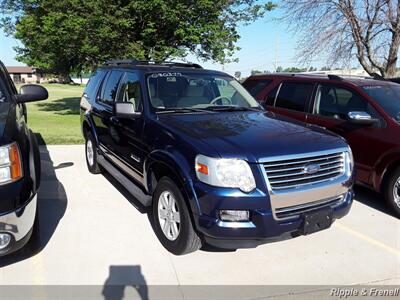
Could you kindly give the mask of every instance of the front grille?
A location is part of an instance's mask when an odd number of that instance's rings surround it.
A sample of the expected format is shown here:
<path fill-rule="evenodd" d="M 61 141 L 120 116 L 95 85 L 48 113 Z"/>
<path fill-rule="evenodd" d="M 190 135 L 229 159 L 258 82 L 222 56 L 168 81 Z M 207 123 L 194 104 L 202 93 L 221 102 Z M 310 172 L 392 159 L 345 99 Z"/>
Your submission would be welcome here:
<path fill-rule="evenodd" d="M 330 180 L 344 174 L 344 152 L 330 154 L 285 160 L 282 160 L 265 163 L 264 166 L 269 183 L 272 190 L 289 189 L 298 188 L 307 185 Z M 314 168 L 314 172 L 306 172 L 310 168 Z"/>
<path fill-rule="evenodd" d="M 296 217 L 302 214 L 312 210 L 324 207 L 334 207 L 342 203 L 345 198 L 345 194 L 341 196 L 329 199 L 326 199 L 318 201 L 305 204 L 288 207 L 282 208 L 277 208 L 275 211 L 276 217 L 280 219 L 287 218 Z"/>

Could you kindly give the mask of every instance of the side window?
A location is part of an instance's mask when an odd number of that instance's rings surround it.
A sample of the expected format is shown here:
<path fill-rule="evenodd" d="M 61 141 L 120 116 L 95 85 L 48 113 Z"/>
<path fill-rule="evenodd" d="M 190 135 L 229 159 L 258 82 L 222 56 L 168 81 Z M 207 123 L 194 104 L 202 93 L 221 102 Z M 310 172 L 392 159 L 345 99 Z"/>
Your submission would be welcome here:
<path fill-rule="evenodd" d="M 314 113 L 319 115 L 333 118 L 346 120 L 348 112 L 353 111 L 361 111 L 369 113 L 372 117 L 379 117 L 379 115 L 371 105 L 361 97 L 357 94 L 348 89 L 332 85 L 325 84 L 327 85 L 319 85 L 316 95 L 315 100 L 314 109 Z"/>
<path fill-rule="evenodd" d="M 102 92 L 102 96 L 100 97 L 99 102 L 100 102 L 107 105 L 112 105 L 117 95 L 118 88 L 123 72 L 121 71 L 112 71 L 106 79 L 106 83 L 105 84 Z"/>
<path fill-rule="evenodd" d="M 275 101 L 280 85 L 280 84 L 276 86 L 267 96 L 265 100 L 265 104 L 269 106 L 274 106 Z"/>
<path fill-rule="evenodd" d="M 268 80 L 264 79 L 266 80 L 247 80 L 243 85 L 253 97 L 257 99 L 257 95 L 266 87 L 273 82 L 271 81 L 273 80 Z"/>
<path fill-rule="evenodd" d="M 134 72 L 127 72 L 124 77 L 118 101 L 121 102 L 130 102 L 134 105 L 136 113 L 137 112 L 142 112 L 143 110 L 142 94 L 141 89 L 139 78 L 139 76 Z"/>
<path fill-rule="evenodd" d="M 96 96 L 98 88 L 99 88 L 102 81 L 106 73 L 106 71 L 102 70 L 98 70 L 94 72 L 89 80 L 88 84 L 87 84 L 84 92 L 89 100 L 94 100 Z"/>
<path fill-rule="evenodd" d="M 305 111 L 305 108 L 308 101 L 309 100 L 313 90 L 313 83 L 285 82 L 281 86 L 278 96 L 276 100 L 276 107 L 279 107 L 299 111 Z"/>
<path fill-rule="evenodd" d="M 2 86 L 0 84 L 0 103 L 5 102 L 6 101 L 5 96 L 2 90 Z"/>

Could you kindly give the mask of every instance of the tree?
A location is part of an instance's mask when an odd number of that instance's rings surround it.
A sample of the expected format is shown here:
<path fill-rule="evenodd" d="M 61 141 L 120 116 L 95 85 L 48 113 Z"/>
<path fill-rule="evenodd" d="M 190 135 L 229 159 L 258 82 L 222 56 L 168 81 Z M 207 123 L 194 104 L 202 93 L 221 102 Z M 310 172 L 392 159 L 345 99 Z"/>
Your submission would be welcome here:
<path fill-rule="evenodd" d="M 235 51 L 239 49 L 236 44 L 240 36 L 237 31 L 238 24 L 246 24 L 261 17 L 274 7 L 273 3 L 255 0 L 201 0 L 191 1 L 177 0 L 173 1 L 151 0 L 62 0 L 0 0 L 0 11 L 3 15 L 1 25 L 6 32 L 21 41 L 22 46 L 16 48 L 18 61 L 47 70 L 52 70 L 65 76 L 72 72 L 79 73 L 97 66 L 106 60 L 114 58 L 131 58 L 160 61 L 176 58 L 184 58 L 188 53 L 192 53 L 202 60 L 211 60 L 223 63 L 230 62 Z"/>
<path fill-rule="evenodd" d="M 371 75 L 378 73 L 385 77 L 395 76 L 400 42 L 400 0 L 328 0 L 324 1 L 316 0 L 283 0 L 281 4 L 286 14 L 283 18 L 292 26 L 303 33 L 299 48 L 303 49 L 300 54 L 304 61 L 310 61 L 321 53 L 328 54 L 327 59 L 332 65 L 340 62 L 349 63 L 352 59 L 357 58 L 362 67 Z"/>

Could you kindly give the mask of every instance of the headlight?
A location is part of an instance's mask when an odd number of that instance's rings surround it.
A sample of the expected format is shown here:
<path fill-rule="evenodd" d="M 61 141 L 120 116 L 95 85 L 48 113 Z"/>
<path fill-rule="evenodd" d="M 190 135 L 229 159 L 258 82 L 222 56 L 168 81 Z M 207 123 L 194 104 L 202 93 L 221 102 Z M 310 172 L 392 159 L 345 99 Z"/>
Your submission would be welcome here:
<path fill-rule="evenodd" d="M 247 162 L 239 159 L 224 159 L 207 157 L 203 155 L 197 155 L 195 162 L 195 167 L 197 176 L 199 180 L 210 185 L 219 187 L 238 188 L 244 192 L 250 192 L 255 189 L 256 186 L 253 174 Z"/>
<path fill-rule="evenodd" d="M 7 146 L 0 147 L 0 184 L 3 184 L 16 181 L 22 177 L 22 166 L 20 152 L 18 147 L 16 143 L 14 143 Z"/>
<path fill-rule="evenodd" d="M 350 148 L 349 149 L 346 153 L 345 151 L 345 160 L 347 175 L 351 176 L 353 172 L 354 168 L 354 160 L 352 152 Z"/>

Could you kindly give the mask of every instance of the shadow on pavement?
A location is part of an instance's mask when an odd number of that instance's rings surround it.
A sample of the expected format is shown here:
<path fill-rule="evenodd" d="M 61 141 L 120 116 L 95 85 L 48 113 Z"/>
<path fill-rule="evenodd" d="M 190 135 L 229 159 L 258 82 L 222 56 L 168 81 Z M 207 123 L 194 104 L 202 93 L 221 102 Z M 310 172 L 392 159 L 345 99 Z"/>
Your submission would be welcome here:
<path fill-rule="evenodd" d="M 144 277 L 141 271 L 141 267 L 137 265 L 133 265 L 131 266 L 109 266 L 109 276 L 106 280 L 103 287 L 102 294 L 105 300 L 111 300 L 132 299 L 132 297 L 130 296 L 125 297 L 125 292 L 127 287 L 133 287 L 139 295 L 142 300 L 148 300 L 148 288 Z"/>
<path fill-rule="evenodd" d="M 55 232 L 60 221 L 64 216 L 67 206 L 67 198 L 64 187 L 61 182 L 57 179 L 55 169 L 72 166 L 74 163 L 63 163 L 58 166 L 54 166 L 46 146 L 41 146 L 40 149 L 42 173 L 41 174 L 41 185 L 37 194 L 39 221 L 39 230 L 33 231 L 32 236 L 27 245 L 17 252 L 1 258 L 0 261 L 0 267 L 10 265 L 29 258 L 41 252 L 46 246 Z"/>
<path fill-rule="evenodd" d="M 355 186 L 354 190 L 355 192 L 355 200 L 372 208 L 389 215 L 394 216 L 390 210 L 387 206 L 385 200 L 384 195 L 367 188 L 359 186 Z"/>
<path fill-rule="evenodd" d="M 123 195 L 139 212 L 143 214 L 148 213 L 151 209 L 148 208 L 142 205 L 140 201 L 137 199 L 124 188 L 117 180 L 106 171 L 104 170 L 102 173 L 103 176 Z"/>

